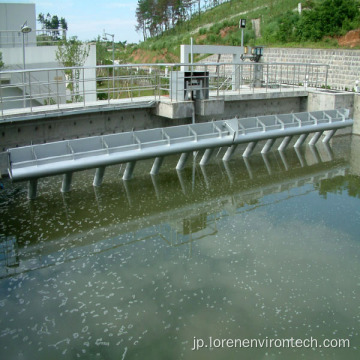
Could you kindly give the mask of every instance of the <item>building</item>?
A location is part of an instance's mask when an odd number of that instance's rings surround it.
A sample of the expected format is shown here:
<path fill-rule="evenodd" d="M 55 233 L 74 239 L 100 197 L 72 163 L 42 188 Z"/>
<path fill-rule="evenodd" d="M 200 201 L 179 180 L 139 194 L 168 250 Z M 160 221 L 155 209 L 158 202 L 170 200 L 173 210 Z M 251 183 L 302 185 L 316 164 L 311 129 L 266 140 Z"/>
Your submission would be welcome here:
<path fill-rule="evenodd" d="M 14 108 L 21 107 L 28 104 L 18 99 L 22 97 L 26 98 L 26 94 L 29 90 L 30 82 L 39 94 L 38 100 L 38 104 L 32 104 L 33 106 L 46 104 L 52 91 L 52 87 L 57 88 L 62 87 L 62 95 L 51 101 L 62 103 L 69 101 L 70 93 L 66 88 L 64 80 L 65 76 L 64 72 L 54 71 L 40 71 L 41 69 L 58 68 L 63 66 L 56 61 L 56 52 L 58 48 L 57 44 L 53 42 L 49 43 L 42 43 L 39 39 L 44 36 L 44 30 L 36 30 L 36 9 L 34 3 L 0 3 L 0 50 L 5 67 L 3 70 L 21 70 L 40 69 L 36 71 L 27 72 L 25 77 L 21 72 L 9 75 L 5 73 L 1 74 L 0 82 L 9 84 L 6 94 L 2 94 L 2 98 L 13 99 L 17 100 L 2 102 L 7 108 Z M 90 50 L 89 55 L 84 65 L 92 68 L 84 71 L 84 77 L 90 79 L 95 79 L 96 53 L 96 45 L 90 45 Z M 96 101 L 96 82 L 87 81 L 86 101 Z M 24 34 L 20 29 L 25 25 L 32 30 Z M 90 86 L 95 91 L 89 91 Z M 80 79 L 80 84 L 85 83 Z M 24 81 L 28 85 L 23 85 Z"/>

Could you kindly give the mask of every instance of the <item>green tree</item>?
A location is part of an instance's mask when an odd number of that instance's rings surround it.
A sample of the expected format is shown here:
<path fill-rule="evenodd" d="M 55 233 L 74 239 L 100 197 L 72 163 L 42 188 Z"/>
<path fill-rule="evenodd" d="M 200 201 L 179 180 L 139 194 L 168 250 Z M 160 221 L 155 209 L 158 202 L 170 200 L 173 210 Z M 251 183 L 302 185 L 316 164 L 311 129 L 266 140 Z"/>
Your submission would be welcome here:
<path fill-rule="evenodd" d="M 311 10 L 304 10 L 302 16 L 301 16 L 297 26 L 297 38 L 302 41 L 310 40 L 315 41 L 321 40 L 324 36 L 330 36 L 341 35 L 342 31 L 348 31 L 352 27 L 348 25 L 354 21 L 359 20 L 359 2 L 356 0 L 326 0 L 315 4 Z M 343 28 L 347 23 L 347 27 Z"/>
<path fill-rule="evenodd" d="M 4 62 L 2 60 L 2 54 L 0 51 L 0 71 L 4 66 Z"/>
<path fill-rule="evenodd" d="M 160 35 L 165 31 L 173 27 L 178 23 L 191 18 L 192 14 L 192 7 L 195 3 L 191 0 L 138 0 L 136 12 L 137 23 L 136 27 L 136 31 L 140 31 L 143 33 L 144 41 L 148 38 L 148 36 L 152 37 Z"/>
<path fill-rule="evenodd" d="M 79 95 L 80 79 L 80 71 L 79 67 L 83 66 L 86 60 L 89 55 L 90 50 L 90 46 L 83 44 L 76 36 L 71 38 L 68 40 L 64 40 L 59 43 L 58 48 L 56 52 L 56 60 L 60 63 L 66 68 L 65 73 L 69 81 L 68 87 L 71 91 L 72 101 L 81 101 L 81 96 Z"/>
<path fill-rule="evenodd" d="M 46 16 L 42 13 L 41 12 L 38 16 L 37 21 L 40 23 L 43 30 L 51 30 L 51 35 L 54 41 L 59 39 L 60 29 L 63 31 L 63 39 L 65 36 L 65 32 L 68 28 L 67 22 L 66 22 L 65 18 L 60 18 L 56 15 L 51 16 L 49 12 Z"/>
<path fill-rule="evenodd" d="M 99 35 L 96 40 L 96 57 L 97 65 L 105 65 L 107 62 L 109 56 L 109 52 L 107 51 L 107 47 L 106 45 L 101 39 L 100 35 Z"/>
<path fill-rule="evenodd" d="M 281 42 L 321 41 L 326 36 L 332 36 L 341 35 L 360 24 L 359 0 L 324 0 L 320 2 L 314 2 L 310 0 L 305 2 L 305 7 L 301 15 L 293 11 L 289 11 L 280 17 L 276 25 L 273 20 L 271 24 L 271 28 L 264 32 L 268 38 L 272 37 Z"/>

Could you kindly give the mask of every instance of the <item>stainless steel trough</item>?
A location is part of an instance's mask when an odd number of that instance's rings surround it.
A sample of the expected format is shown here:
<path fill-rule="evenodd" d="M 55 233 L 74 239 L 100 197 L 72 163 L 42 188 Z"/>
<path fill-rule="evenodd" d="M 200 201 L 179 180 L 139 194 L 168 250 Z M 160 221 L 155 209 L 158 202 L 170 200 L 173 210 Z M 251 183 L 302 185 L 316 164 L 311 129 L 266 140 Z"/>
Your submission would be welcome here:
<path fill-rule="evenodd" d="M 349 118 L 349 111 L 345 109 L 333 110 L 253 117 L 249 118 L 224 120 L 195 124 L 145 130 L 99 136 L 27 146 L 8 150 L 9 160 L 9 176 L 14 181 L 30 181 L 28 197 L 33 199 L 36 195 L 37 178 L 61 174 L 65 174 L 61 191 L 70 191 L 72 172 L 93 168 L 97 168 L 94 180 L 94 186 L 101 185 L 106 166 L 123 163 L 128 163 L 122 179 L 127 180 L 131 178 L 136 161 L 151 158 L 156 158 L 150 174 L 158 174 L 164 156 L 178 153 L 182 154 L 176 168 L 180 171 L 184 166 L 189 154 L 193 151 L 206 150 L 199 164 L 206 165 L 215 147 L 229 147 L 222 160 L 229 160 L 238 144 L 249 143 L 243 155 L 248 158 L 259 140 L 267 140 L 262 153 L 269 152 L 276 138 L 284 138 L 279 148 L 280 151 L 285 149 L 294 135 L 301 135 L 294 146 L 299 147 L 310 133 L 315 133 L 309 143 L 314 146 L 324 131 L 329 130 L 323 141 L 328 142 L 337 129 L 353 125 L 353 120 Z"/>

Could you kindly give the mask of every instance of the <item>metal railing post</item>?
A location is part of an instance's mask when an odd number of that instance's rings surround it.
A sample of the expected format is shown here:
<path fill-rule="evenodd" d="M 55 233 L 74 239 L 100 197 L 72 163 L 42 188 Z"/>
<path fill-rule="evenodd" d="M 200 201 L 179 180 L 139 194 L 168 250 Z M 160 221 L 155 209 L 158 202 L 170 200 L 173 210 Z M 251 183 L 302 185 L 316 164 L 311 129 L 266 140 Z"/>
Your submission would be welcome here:
<path fill-rule="evenodd" d="M 294 92 L 295 84 L 295 71 L 296 69 L 294 64 L 293 67 L 293 90 Z"/>
<path fill-rule="evenodd" d="M 56 69 L 56 93 L 57 105 L 58 110 L 59 108 L 60 103 L 59 98 L 59 84 L 58 69 Z"/>
<path fill-rule="evenodd" d="M 107 85 L 108 89 L 108 104 L 110 104 L 110 94 L 109 79 L 109 67 L 107 67 L 107 83 L 108 87 Z"/>
<path fill-rule="evenodd" d="M 329 65 L 324 65 L 326 66 L 325 77 L 325 86 L 327 89 L 328 74 Z"/>
<path fill-rule="evenodd" d="M 4 109 L 2 93 L 2 76 L 0 71 L 0 96 L 1 112 L 1 116 L 4 116 Z"/>
<path fill-rule="evenodd" d="M 82 74 L 83 76 L 83 101 L 84 107 L 86 106 L 85 93 L 85 70 L 83 67 L 82 71 L 83 70 Z"/>
<path fill-rule="evenodd" d="M 113 101 L 115 98 L 115 65 L 113 61 L 112 74 L 112 80 L 113 86 L 112 84 L 113 90 Z M 114 43 L 113 41 L 113 45 L 114 47 Z"/>
<path fill-rule="evenodd" d="M 216 70 L 217 76 L 217 100 L 219 97 L 219 77 L 220 71 L 219 66 L 221 65 L 216 65 L 216 68 L 217 72 Z"/>
<path fill-rule="evenodd" d="M 131 103 L 133 100 L 133 79 L 132 70 L 132 66 L 130 69 L 130 93 Z"/>
<path fill-rule="evenodd" d="M 47 73 L 48 85 L 48 104 L 50 104 L 50 72 L 48 69 Z"/>
<path fill-rule="evenodd" d="M 31 84 L 30 71 L 28 72 L 29 86 L 29 100 L 30 108 L 30 112 L 32 112 L 32 89 Z"/>

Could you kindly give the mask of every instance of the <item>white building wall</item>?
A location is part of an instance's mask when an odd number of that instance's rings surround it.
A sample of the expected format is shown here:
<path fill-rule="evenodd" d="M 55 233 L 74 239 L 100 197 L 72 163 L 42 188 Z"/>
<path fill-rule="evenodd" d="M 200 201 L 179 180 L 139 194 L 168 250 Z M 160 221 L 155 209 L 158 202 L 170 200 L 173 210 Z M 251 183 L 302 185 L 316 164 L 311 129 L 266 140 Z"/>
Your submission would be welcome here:
<path fill-rule="evenodd" d="M 64 73 L 60 70 L 57 71 L 48 69 L 63 67 L 56 60 L 56 56 L 57 46 L 43 46 L 39 47 L 25 47 L 25 66 L 27 70 L 36 69 L 36 71 L 31 72 L 32 94 L 36 93 L 40 93 L 38 101 L 43 104 L 51 98 L 58 103 L 65 103 L 68 99 L 65 94 L 65 78 Z M 96 101 L 96 45 L 90 45 L 89 55 L 85 62 L 84 67 L 90 67 L 80 74 L 80 92 L 85 94 L 85 98 L 86 102 Z M 3 60 L 7 69 L 18 70 L 23 70 L 23 48 L 16 47 L 14 48 L 7 48 L 2 51 L 3 55 Z M 12 75 L 11 84 L 22 83 L 22 74 Z M 83 85 L 83 75 L 86 79 L 84 92 Z M 28 95 L 30 91 L 28 86 L 26 87 Z"/>
<path fill-rule="evenodd" d="M 0 51 L 2 54 L 2 60 L 5 65 L 5 70 L 19 70 L 23 69 L 23 54 L 25 49 L 25 65 L 26 69 L 39 69 L 39 71 L 31 72 L 30 78 L 32 87 L 26 86 L 26 93 L 37 91 L 35 92 L 39 94 L 38 102 L 43 103 L 50 98 L 54 99 L 58 103 L 64 103 L 67 99 L 65 93 L 65 77 L 63 72 L 46 70 L 44 69 L 63 67 L 56 60 L 56 56 L 57 46 L 36 46 L 36 13 L 35 4 L 21 3 L 0 3 Z M 96 66 L 96 45 L 91 45 L 89 55 L 84 65 L 92 68 L 81 71 L 80 86 L 80 92 L 85 94 L 85 102 L 96 101 L 96 71 L 94 67 Z M 25 46 L 23 46 L 23 35 L 19 29 L 26 22 L 33 31 L 24 35 L 24 42 Z M 11 84 L 20 84 L 22 81 L 22 73 L 12 75 L 11 80 Z M 83 78 L 84 75 L 87 81 L 83 82 Z M 22 85 L 18 88 L 25 89 Z M 83 86 L 85 82 L 85 93 Z"/>
<path fill-rule="evenodd" d="M 22 34 L 20 30 L 22 25 L 27 21 L 27 25 L 34 30 L 36 29 L 36 15 L 35 4 L 25 3 L 0 3 L 0 29 L 1 33 L 0 40 L 0 48 L 12 46 L 22 46 Z M 25 43 L 29 43 L 36 44 L 36 35 L 35 31 L 24 35 Z M 15 33 L 11 32 L 7 33 L 7 31 L 15 31 L 19 31 L 19 33 Z"/>

